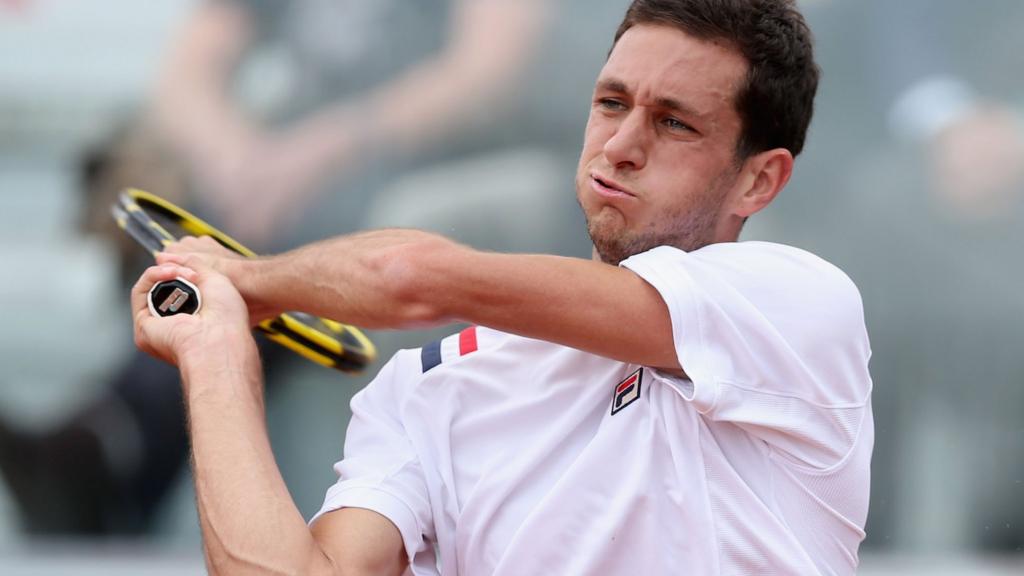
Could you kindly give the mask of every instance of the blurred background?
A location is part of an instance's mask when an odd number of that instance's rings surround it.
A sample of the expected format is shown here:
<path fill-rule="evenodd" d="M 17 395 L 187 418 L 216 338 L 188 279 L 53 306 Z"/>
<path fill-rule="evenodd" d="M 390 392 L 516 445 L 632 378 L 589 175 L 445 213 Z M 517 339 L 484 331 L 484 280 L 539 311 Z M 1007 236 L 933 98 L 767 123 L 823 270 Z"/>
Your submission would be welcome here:
<path fill-rule="evenodd" d="M 108 208 L 120 187 L 138 186 L 189 207 L 258 251 L 277 252 L 311 240 L 370 227 L 409 226 L 435 230 L 484 249 L 590 255 L 571 185 L 593 84 L 627 0 L 343 0 L 252 1 L 0 0 L 0 311 L 0 574 L 202 574 L 203 570 L 175 371 L 139 356 L 131 342 L 126 290 L 149 258 L 112 226 Z M 1024 315 L 1024 269 L 1018 262 L 1024 237 L 1024 4 L 1014 0 L 806 0 L 800 3 L 817 37 L 817 53 L 824 75 L 807 149 L 798 160 L 794 179 L 775 204 L 749 222 L 744 238 L 793 243 L 831 260 L 849 273 L 862 291 L 872 343 L 876 440 L 867 541 L 862 547 L 862 574 L 1024 574 Z M 279 464 L 299 507 L 308 518 L 318 509 L 341 452 L 351 396 L 373 375 L 346 376 L 266 347 L 269 426 Z M 374 332 L 382 358 L 449 330 L 415 333 Z"/>

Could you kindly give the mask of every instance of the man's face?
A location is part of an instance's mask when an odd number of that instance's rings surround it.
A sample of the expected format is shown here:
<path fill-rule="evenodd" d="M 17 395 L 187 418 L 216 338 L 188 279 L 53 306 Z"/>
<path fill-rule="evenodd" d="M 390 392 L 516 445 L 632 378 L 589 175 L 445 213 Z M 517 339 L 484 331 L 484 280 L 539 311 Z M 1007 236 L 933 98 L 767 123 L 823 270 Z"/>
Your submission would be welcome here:
<path fill-rule="evenodd" d="M 688 251 L 716 241 L 728 240 L 729 230 L 721 224 L 727 215 L 727 198 L 740 167 L 735 152 L 742 122 L 735 108 L 735 97 L 746 76 L 747 64 L 742 55 L 730 47 L 696 39 L 666 26 L 640 25 L 629 29 L 619 40 L 597 80 L 576 179 L 577 197 L 585 215 L 595 250 L 601 260 L 612 264 L 659 245 L 672 245 Z"/>

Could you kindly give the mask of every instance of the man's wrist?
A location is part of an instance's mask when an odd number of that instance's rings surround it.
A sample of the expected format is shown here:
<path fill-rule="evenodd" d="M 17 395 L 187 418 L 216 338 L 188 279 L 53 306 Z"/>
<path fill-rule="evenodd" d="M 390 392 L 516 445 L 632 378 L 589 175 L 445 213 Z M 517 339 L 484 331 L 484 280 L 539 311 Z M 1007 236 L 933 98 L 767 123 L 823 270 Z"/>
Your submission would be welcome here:
<path fill-rule="evenodd" d="M 268 267 L 267 262 L 271 257 L 259 257 L 246 259 L 233 259 L 225 265 L 225 273 L 239 292 L 248 307 L 253 321 L 261 320 L 279 315 L 283 311 L 274 302 L 274 297 L 271 290 L 272 286 L 266 274 Z"/>
<path fill-rule="evenodd" d="M 182 352 L 177 359 L 182 377 L 182 383 L 188 392 L 210 386 L 226 389 L 238 383 L 248 386 L 253 379 L 258 381 L 261 370 L 259 353 L 251 332 L 230 328 L 216 327 L 210 329 L 205 346 Z"/>
<path fill-rule="evenodd" d="M 251 277 L 254 272 L 253 267 L 253 263 L 258 261 L 260 257 L 250 258 L 234 257 L 236 258 L 225 258 L 220 270 L 231 282 L 243 297 L 246 298 L 246 292 L 249 288 Z"/>

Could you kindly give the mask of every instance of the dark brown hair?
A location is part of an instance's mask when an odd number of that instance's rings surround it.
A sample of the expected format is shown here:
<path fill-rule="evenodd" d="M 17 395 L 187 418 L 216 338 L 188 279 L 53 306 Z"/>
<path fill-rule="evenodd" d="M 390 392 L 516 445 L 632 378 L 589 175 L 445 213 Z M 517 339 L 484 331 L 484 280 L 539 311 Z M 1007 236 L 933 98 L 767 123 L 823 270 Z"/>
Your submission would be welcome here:
<path fill-rule="evenodd" d="M 613 47 L 627 30 L 637 25 L 648 24 L 671 26 L 697 39 L 724 41 L 735 47 L 749 63 L 746 81 L 737 93 L 735 105 L 742 122 L 742 131 L 736 148 L 740 159 L 772 148 L 786 148 L 795 156 L 801 152 L 813 112 L 813 104 L 820 73 L 814 61 L 811 32 L 792 0 L 634 0 L 616 32 Z"/>

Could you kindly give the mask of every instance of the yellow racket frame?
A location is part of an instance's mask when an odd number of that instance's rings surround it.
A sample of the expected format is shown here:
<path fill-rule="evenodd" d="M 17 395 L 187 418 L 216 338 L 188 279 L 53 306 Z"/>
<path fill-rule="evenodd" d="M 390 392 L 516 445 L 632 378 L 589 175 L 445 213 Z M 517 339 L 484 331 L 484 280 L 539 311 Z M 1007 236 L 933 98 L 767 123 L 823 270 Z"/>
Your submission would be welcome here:
<path fill-rule="evenodd" d="M 359 372 L 376 359 L 376 348 L 367 336 L 358 328 L 332 320 L 298 312 L 288 312 L 262 322 L 257 326 L 269 339 L 318 364 L 350 373 Z M 151 217 L 147 210 L 153 211 L 175 222 L 189 235 L 210 237 L 225 247 L 245 257 L 254 258 L 256 254 L 235 240 L 186 210 L 154 194 L 129 187 L 120 193 L 117 203 L 112 206 L 112 213 L 119 226 L 155 256 L 164 246 L 179 240 Z"/>

